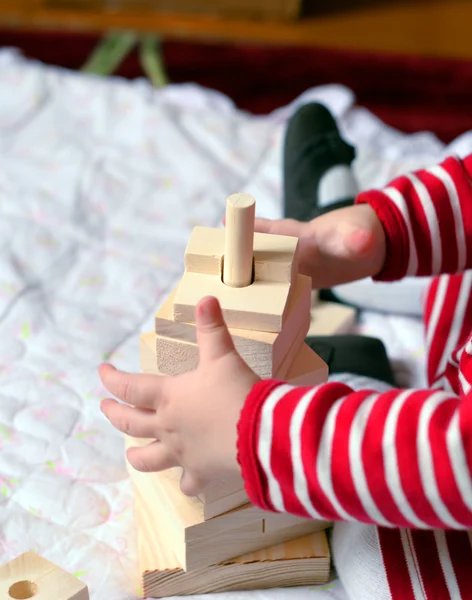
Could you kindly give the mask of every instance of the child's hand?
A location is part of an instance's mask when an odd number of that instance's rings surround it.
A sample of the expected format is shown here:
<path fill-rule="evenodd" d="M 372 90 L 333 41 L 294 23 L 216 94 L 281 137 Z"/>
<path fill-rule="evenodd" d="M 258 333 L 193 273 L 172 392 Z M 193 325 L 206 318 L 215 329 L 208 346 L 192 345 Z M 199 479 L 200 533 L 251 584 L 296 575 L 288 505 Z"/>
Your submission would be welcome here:
<path fill-rule="evenodd" d="M 273 221 L 264 219 L 256 219 L 255 230 L 259 232 L 294 236 L 299 237 L 299 266 L 300 272 L 311 277 L 313 281 L 313 287 L 318 289 L 326 288 L 375 275 L 381 271 L 385 260 L 385 236 L 383 227 L 374 211 L 367 203 L 331 211 L 307 223 L 286 219 Z"/>
<path fill-rule="evenodd" d="M 213 298 L 204 298 L 197 307 L 197 336 L 200 358 L 197 370 L 177 376 L 162 376 L 147 374 L 130 374 L 118 371 L 109 365 L 100 365 L 99 372 L 103 383 L 110 393 L 127 404 L 121 404 L 112 399 L 102 401 L 101 409 L 113 425 L 122 432 L 138 438 L 151 438 L 157 441 L 143 447 L 129 449 L 127 455 L 129 461 L 134 468 L 140 471 L 159 471 L 175 466 L 182 466 L 184 471 L 181 482 L 181 490 L 188 495 L 197 495 L 209 481 L 240 472 L 237 460 L 237 426 L 241 410 L 248 394 L 258 379 L 237 353 L 223 318 L 218 302 Z"/>

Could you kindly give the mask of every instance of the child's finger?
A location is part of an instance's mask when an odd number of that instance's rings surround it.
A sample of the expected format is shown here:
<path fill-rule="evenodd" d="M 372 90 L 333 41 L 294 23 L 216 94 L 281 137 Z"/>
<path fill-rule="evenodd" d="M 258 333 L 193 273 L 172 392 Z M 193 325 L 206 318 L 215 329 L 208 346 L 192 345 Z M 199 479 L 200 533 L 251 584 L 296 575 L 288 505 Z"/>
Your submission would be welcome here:
<path fill-rule="evenodd" d="M 196 330 L 198 346 L 199 350 L 200 362 L 215 360 L 235 351 L 234 344 L 225 322 L 223 316 L 218 300 L 212 297 L 206 297 L 199 302 L 196 308 Z"/>
<path fill-rule="evenodd" d="M 261 218 L 255 218 L 255 231 L 261 233 L 265 233 L 283 235 L 298 237 L 300 236 L 301 230 L 303 223 L 297 221 L 292 219 L 287 219 L 273 220 Z"/>
<path fill-rule="evenodd" d="M 208 482 L 201 479 L 184 470 L 180 482 L 180 488 L 183 494 L 187 496 L 196 496 L 202 492 Z"/>
<path fill-rule="evenodd" d="M 269 219 L 261 218 L 256 218 L 255 221 L 255 230 L 256 232 L 265 233 L 274 233 L 273 228 L 274 230 L 274 221 Z"/>
<path fill-rule="evenodd" d="M 149 374 L 133 374 L 120 371 L 108 364 L 104 364 L 99 366 L 99 372 L 102 382 L 109 392 L 116 397 L 124 402 L 133 406 L 137 406 L 141 408 L 150 409 L 154 408 L 155 402 L 159 395 L 162 379 L 157 376 Z"/>
<path fill-rule="evenodd" d="M 170 452 L 166 449 L 165 445 L 158 441 L 156 441 L 146 446 L 140 447 L 132 447 L 127 450 L 127 458 L 132 467 L 138 471 L 145 472 L 155 472 L 165 470 L 179 465 L 178 463 Z"/>
<path fill-rule="evenodd" d="M 121 404 L 112 399 L 104 399 L 101 404 L 102 411 L 114 427 L 123 433 L 134 437 L 151 438 L 155 436 L 156 423 L 155 416 L 155 411 L 136 408 Z"/>

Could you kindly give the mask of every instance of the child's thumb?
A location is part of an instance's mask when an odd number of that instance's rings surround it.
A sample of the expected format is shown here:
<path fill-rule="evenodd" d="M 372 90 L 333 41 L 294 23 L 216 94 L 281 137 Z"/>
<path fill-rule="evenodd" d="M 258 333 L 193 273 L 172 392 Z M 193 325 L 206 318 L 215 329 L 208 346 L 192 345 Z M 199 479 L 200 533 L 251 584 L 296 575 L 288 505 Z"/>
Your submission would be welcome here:
<path fill-rule="evenodd" d="M 218 300 L 212 297 L 206 297 L 199 302 L 196 308 L 196 329 L 199 352 L 200 362 L 211 361 L 218 359 L 227 354 L 235 352 L 234 344 L 225 322 L 223 316 Z"/>

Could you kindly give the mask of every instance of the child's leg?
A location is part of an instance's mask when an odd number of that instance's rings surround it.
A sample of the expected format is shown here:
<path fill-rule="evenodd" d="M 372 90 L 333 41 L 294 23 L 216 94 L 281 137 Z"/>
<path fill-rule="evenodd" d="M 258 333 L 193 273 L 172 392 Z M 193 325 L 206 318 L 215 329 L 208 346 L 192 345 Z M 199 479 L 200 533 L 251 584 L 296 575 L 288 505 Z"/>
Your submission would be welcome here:
<path fill-rule="evenodd" d="M 378 527 L 355 522 L 340 522 L 334 524 L 331 539 L 331 551 L 336 572 L 342 584 L 349 600 L 392 600 L 386 575 L 383 565 L 382 555 L 378 538 Z"/>
<path fill-rule="evenodd" d="M 341 381 L 354 388 L 359 385 L 361 389 L 373 388 L 380 392 L 395 385 L 394 374 L 384 345 L 380 340 L 371 337 L 356 335 L 336 335 L 334 336 L 320 336 L 308 337 L 305 341 L 325 362 L 328 366 L 331 380 Z"/>
<path fill-rule="evenodd" d="M 355 156 L 355 149 L 343 140 L 333 117 L 326 107 L 320 104 L 313 103 L 302 106 L 291 118 L 286 133 L 284 149 L 284 208 L 286 217 L 303 221 L 307 221 L 324 213 L 345 206 L 352 205 L 359 190 L 351 166 Z M 423 314 L 423 296 L 431 279 L 406 279 L 397 283 L 375 283 L 370 278 L 341 286 L 322 292 L 322 297 L 343 302 L 360 308 L 419 316 Z"/>
<path fill-rule="evenodd" d="M 467 531 L 441 531 L 380 528 L 353 522 L 351 523 L 335 523 L 333 530 L 331 544 L 335 567 L 349 600 L 392 600 L 419 599 L 458 600 L 472 598 L 472 580 L 470 576 L 470 563 L 472 556 L 471 539 Z"/>

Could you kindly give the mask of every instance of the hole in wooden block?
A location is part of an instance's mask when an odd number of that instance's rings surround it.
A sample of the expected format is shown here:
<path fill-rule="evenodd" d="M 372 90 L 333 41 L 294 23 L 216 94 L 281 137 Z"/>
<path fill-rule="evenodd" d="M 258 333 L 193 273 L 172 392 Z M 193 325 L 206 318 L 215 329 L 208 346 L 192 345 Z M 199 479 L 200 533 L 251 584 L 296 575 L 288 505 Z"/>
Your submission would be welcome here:
<path fill-rule="evenodd" d="M 10 598 L 17 600 L 26 600 L 34 597 L 38 593 L 39 589 L 38 587 L 33 581 L 18 581 L 9 588 L 9 594 Z"/>

